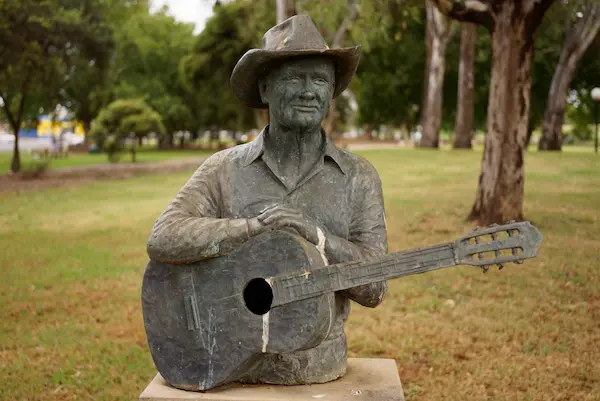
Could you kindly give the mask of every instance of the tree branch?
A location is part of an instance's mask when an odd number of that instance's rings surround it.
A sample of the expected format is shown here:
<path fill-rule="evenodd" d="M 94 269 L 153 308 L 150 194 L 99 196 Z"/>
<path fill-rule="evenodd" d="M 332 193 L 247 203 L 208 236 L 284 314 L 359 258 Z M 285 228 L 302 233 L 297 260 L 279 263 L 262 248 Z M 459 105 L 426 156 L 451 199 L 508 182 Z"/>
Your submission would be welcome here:
<path fill-rule="evenodd" d="M 348 14 L 336 32 L 332 44 L 332 48 L 340 48 L 342 45 L 346 35 L 352 23 L 357 19 L 358 15 L 358 0 L 348 0 L 347 5 L 348 10 Z"/>
<path fill-rule="evenodd" d="M 487 0 L 431 0 L 443 13 L 454 19 L 465 22 L 469 22 L 485 26 L 488 30 L 492 31 L 494 27 L 494 15 Z"/>
<path fill-rule="evenodd" d="M 554 4 L 555 0 L 530 0 L 525 7 L 526 19 L 526 23 L 525 28 L 530 41 L 533 43 L 533 36 L 539 27 L 544 16 L 552 4 Z"/>

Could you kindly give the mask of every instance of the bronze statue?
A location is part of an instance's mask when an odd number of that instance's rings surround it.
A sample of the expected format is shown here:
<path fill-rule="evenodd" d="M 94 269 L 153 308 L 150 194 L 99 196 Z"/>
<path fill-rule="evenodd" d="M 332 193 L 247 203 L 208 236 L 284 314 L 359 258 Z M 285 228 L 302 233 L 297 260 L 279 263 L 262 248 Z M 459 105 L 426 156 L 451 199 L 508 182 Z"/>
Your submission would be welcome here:
<path fill-rule="evenodd" d="M 233 381 L 292 385 L 328 382 L 344 375 L 346 367 L 346 340 L 343 328 L 352 301 L 371 308 L 383 302 L 388 279 L 461 263 L 481 264 L 468 259 L 479 247 L 459 256 L 463 242 L 388 256 L 381 184 L 376 170 L 363 158 L 337 148 L 320 128 L 331 99 L 339 95 L 348 85 L 359 63 L 359 48 L 329 49 L 310 18 L 299 14 L 270 29 L 264 36 L 263 48 L 250 50 L 240 59 L 231 76 L 232 87 L 239 99 L 250 107 L 270 109 L 270 123 L 253 142 L 217 153 L 204 162 L 171 202 L 154 225 L 147 247 L 151 261 L 146 271 L 142 293 L 145 326 L 153 359 L 160 373 L 172 386 L 190 390 L 205 390 Z M 520 246 L 523 238 L 518 235 L 502 246 L 508 249 Z M 504 262 L 532 256 L 528 255 L 496 260 Z"/>
<path fill-rule="evenodd" d="M 380 181 L 376 171 L 365 159 L 337 148 L 321 128 L 330 100 L 341 93 L 349 84 L 359 62 L 359 48 L 329 49 L 310 17 L 299 14 L 272 28 L 264 35 L 263 48 L 250 50 L 240 59 L 232 74 L 231 82 L 234 92 L 246 105 L 256 108 L 269 108 L 271 122 L 253 142 L 217 153 L 204 162 L 156 222 L 148 243 L 148 252 L 152 260 L 174 263 L 189 263 L 230 253 L 250 238 L 268 230 L 292 230 L 319 248 L 329 263 L 337 263 L 385 253 L 387 249 L 384 211 Z M 336 293 L 336 319 L 329 337 L 316 348 L 284 355 L 266 354 L 249 381 L 291 384 L 330 381 L 344 374 L 346 357 L 346 341 L 342 325 L 349 312 L 349 298 L 368 307 L 375 307 L 382 301 L 386 290 L 386 282 L 379 282 Z"/>

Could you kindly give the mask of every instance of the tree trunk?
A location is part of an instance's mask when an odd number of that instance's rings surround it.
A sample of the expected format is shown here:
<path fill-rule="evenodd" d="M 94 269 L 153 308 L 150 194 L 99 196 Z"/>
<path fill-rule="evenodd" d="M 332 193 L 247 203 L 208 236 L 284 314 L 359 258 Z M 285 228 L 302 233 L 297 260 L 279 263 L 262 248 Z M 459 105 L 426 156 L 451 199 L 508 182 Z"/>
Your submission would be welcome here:
<path fill-rule="evenodd" d="M 83 143 L 86 149 L 88 148 L 90 138 L 89 137 L 89 133 L 91 126 L 91 121 L 89 120 L 82 120 L 82 124 L 84 132 L 84 141 Z"/>
<path fill-rule="evenodd" d="M 276 21 L 278 24 L 282 22 L 288 18 L 296 14 L 295 5 L 294 0 L 276 0 Z"/>
<path fill-rule="evenodd" d="M 325 132 L 329 137 L 333 137 L 333 135 L 335 128 L 335 123 L 337 119 L 339 114 L 336 107 L 336 99 L 332 99 L 329 105 L 329 109 L 327 115 L 326 115 L 322 125 Z"/>
<path fill-rule="evenodd" d="M 442 117 L 443 85 L 445 69 L 445 53 L 448 42 L 451 36 L 450 22 L 449 18 L 442 14 L 438 9 L 430 0 L 426 0 L 427 16 L 427 32 L 426 36 L 427 58 L 427 65 L 425 75 L 425 87 L 421 118 L 422 136 L 420 147 L 439 148 L 439 133 L 441 126 Z"/>
<path fill-rule="evenodd" d="M 457 109 L 455 129 L 454 148 L 472 149 L 474 103 L 474 68 L 476 33 L 476 25 L 471 23 L 463 23 L 461 27 L 461 40 L 459 74 Z"/>
<path fill-rule="evenodd" d="M 21 168 L 21 164 L 19 148 L 19 137 L 20 121 L 14 126 L 11 124 L 15 138 L 13 150 L 13 154 L 11 162 L 11 172 L 16 173 L 20 172 Z"/>
<path fill-rule="evenodd" d="M 9 108 L 10 102 L 4 95 L 2 98 L 4 111 L 9 124 L 13 132 L 15 138 L 11 163 L 11 173 L 19 173 L 21 169 L 21 162 L 19 148 L 19 133 L 22 122 L 22 118 L 25 106 L 26 92 L 24 88 L 19 104 L 17 112 L 14 115 Z"/>
<path fill-rule="evenodd" d="M 340 48 L 343 44 L 351 25 L 354 23 L 358 16 L 358 0 L 347 0 L 347 15 L 335 33 L 332 43 L 331 48 Z M 331 137 L 334 133 L 336 120 L 339 116 L 337 109 L 337 104 L 335 99 L 331 99 L 329 106 L 329 109 L 323 123 L 323 128 L 327 135 Z"/>
<path fill-rule="evenodd" d="M 531 83 L 531 68 L 533 52 L 533 27 L 527 24 L 525 16 L 515 10 L 514 3 L 504 2 L 497 11 L 494 30 L 492 34 L 492 65 L 488 112 L 487 117 L 487 131 L 483 161 L 475 203 L 468 218 L 478 221 L 482 225 L 523 219 L 522 207 L 524 190 L 524 155 L 527 133 Z"/>
<path fill-rule="evenodd" d="M 574 25 L 567 34 L 567 38 L 561 52 L 560 58 L 554 73 L 548 97 L 542 128 L 542 136 L 538 145 L 538 150 L 562 150 L 562 128 L 565 114 L 568 91 L 579 61 L 596 36 L 600 28 L 600 4 L 596 4 L 578 21 Z"/>
<path fill-rule="evenodd" d="M 256 123 L 258 129 L 261 130 L 269 123 L 269 114 L 268 109 L 254 109 L 254 115 Z"/>

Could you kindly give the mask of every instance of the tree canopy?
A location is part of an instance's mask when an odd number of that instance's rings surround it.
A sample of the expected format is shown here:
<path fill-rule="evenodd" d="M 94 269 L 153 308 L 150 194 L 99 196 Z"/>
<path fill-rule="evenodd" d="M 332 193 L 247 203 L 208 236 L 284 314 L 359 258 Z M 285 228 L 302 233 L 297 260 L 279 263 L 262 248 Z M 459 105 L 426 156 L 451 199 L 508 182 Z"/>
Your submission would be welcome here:
<path fill-rule="evenodd" d="M 20 159 L 18 149 L 18 133 L 23 121 L 29 119 L 35 119 L 42 110 L 52 110 L 57 103 L 60 90 L 65 87 L 70 73 L 79 59 L 83 56 L 88 64 L 94 64 L 101 68 L 107 67 L 112 45 L 112 37 L 103 12 L 104 3 L 93 0 L 79 1 L 65 0 L 1 0 L 0 5 L 0 94 L 3 112 L 11 127 L 15 136 L 15 149 L 11 166 L 13 172 L 20 171 Z"/>
<path fill-rule="evenodd" d="M 169 146 L 178 131 L 190 132 L 193 137 L 200 132 L 225 130 L 242 131 L 255 128 L 261 114 L 241 104 L 231 90 L 229 82 L 231 71 L 241 56 L 250 48 L 260 47 L 262 34 L 275 24 L 275 3 L 271 0 L 235 0 L 215 2 L 214 11 L 201 33 L 194 35 L 194 25 L 178 22 L 166 8 L 151 13 L 149 0 L 0 0 L 0 117 L 16 133 L 25 121 L 34 121 L 41 113 L 50 113 L 59 107 L 68 109 L 88 129 L 101 110 L 113 101 L 121 99 L 142 99 L 159 115 L 166 131 L 161 144 Z M 340 99 L 335 116 L 345 118 L 352 104 L 358 106 L 356 124 L 360 126 L 415 129 L 422 109 L 424 72 L 426 68 L 426 15 L 423 0 L 294 0 L 296 12 L 310 14 L 331 46 L 362 45 L 362 58 L 356 76 L 345 97 Z M 533 51 L 531 93 L 529 104 L 529 132 L 541 124 L 553 75 L 560 57 L 569 19 L 578 18 L 578 7 L 591 0 L 556 1 L 539 27 Z M 570 86 L 566 118 L 569 123 L 577 122 L 583 138 L 588 130 L 585 120 L 591 120 L 590 86 L 596 85 L 600 70 L 600 39 L 596 38 L 582 58 Z M 484 20 L 477 30 L 475 58 L 474 128 L 482 129 L 486 126 L 493 42 Z M 442 128 L 452 131 L 456 114 L 460 44 L 457 35 L 448 43 L 443 93 Z M 13 171 L 19 168 L 18 153 L 15 149 Z"/>
<path fill-rule="evenodd" d="M 230 130 L 243 130 L 255 127 L 254 111 L 246 107 L 237 99 L 230 88 L 229 79 L 232 71 L 239 58 L 250 48 L 259 47 L 262 36 L 275 22 L 275 13 L 272 1 L 258 0 L 253 2 L 235 1 L 214 6 L 214 15 L 208 20 L 204 29 L 196 39 L 191 52 L 181 60 L 180 69 L 183 81 L 197 108 L 197 123 L 201 128 L 208 129 L 217 127 Z"/>

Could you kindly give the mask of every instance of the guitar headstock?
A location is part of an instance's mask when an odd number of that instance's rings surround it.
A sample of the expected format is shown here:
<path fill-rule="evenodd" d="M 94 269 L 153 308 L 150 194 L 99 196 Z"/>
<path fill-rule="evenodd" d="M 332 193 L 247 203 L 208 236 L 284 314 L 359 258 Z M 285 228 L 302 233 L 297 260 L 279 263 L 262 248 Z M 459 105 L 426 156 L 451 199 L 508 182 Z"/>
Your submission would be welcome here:
<path fill-rule="evenodd" d="M 505 263 L 514 262 L 520 264 L 525 259 L 535 257 L 542 241 L 542 235 L 538 229 L 528 222 L 509 222 L 503 225 L 492 225 L 486 228 L 478 228 L 469 234 L 456 241 L 454 245 L 456 251 L 457 263 L 481 267 L 486 273 L 491 265 L 498 265 L 501 270 Z"/>

